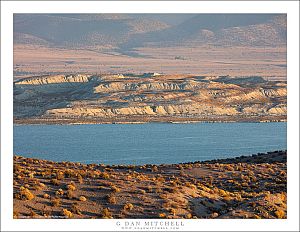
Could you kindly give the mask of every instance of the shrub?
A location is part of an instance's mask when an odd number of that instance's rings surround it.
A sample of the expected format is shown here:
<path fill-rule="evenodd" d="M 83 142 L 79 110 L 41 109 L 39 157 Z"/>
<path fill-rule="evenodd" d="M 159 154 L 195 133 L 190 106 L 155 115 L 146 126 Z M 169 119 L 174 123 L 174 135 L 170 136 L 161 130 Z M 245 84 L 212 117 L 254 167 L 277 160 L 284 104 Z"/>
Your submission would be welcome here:
<path fill-rule="evenodd" d="M 102 218 L 110 218 L 108 219 L 112 218 L 112 214 L 108 208 L 105 208 L 103 209 L 101 214 Z"/>
<path fill-rule="evenodd" d="M 19 212 L 17 211 L 13 211 L 13 218 L 18 218 L 19 216 Z"/>
<path fill-rule="evenodd" d="M 38 184 L 42 189 L 45 188 L 45 184 L 43 183 L 40 183 Z"/>
<path fill-rule="evenodd" d="M 110 175 L 106 172 L 101 172 L 103 173 L 99 174 L 99 176 L 105 179 L 109 179 L 110 177 Z"/>
<path fill-rule="evenodd" d="M 62 215 L 68 218 L 72 218 L 73 217 L 73 213 L 70 211 L 66 209 L 63 209 L 61 213 L 62 213 Z"/>
<path fill-rule="evenodd" d="M 142 194 L 146 194 L 146 191 L 142 189 L 140 189 L 139 188 L 138 193 Z"/>
<path fill-rule="evenodd" d="M 158 187 L 159 188 L 156 188 L 155 192 L 158 193 L 162 193 L 162 189 Z"/>
<path fill-rule="evenodd" d="M 56 174 L 56 178 L 59 180 L 63 180 L 64 178 L 64 173 L 60 171 L 61 172 L 59 172 Z"/>
<path fill-rule="evenodd" d="M 19 164 L 14 164 L 13 167 L 13 172 L 15 173 L 21 170 L 21 168 Z"/>
<path fill-rule="evenodd" d="M 187 219 L 191 219 L 192 218 L 192 214 L 189 213 L 185 215 L 186 220 Z"/>
<path fill-rule="evenodd" d="M 173 207 L 172 209 L 171 207 L 170 212 L 174 217 L 176 213 L 176 211 Z"/>
<path fill-rule="evenodd" d="M 87 200 L 86 197 L 82 196 L 80 196 L 79 199 L 79 201 L 85 202 Z"/>
<path fill-rule="evenodd" d="M 158 217 L 159 215 L 159 218 L 166 218 L 166 214 L 164 213 L 159 213 Z"/>
<path fill-rule="evenodd" d="M 214 212 L 210 215 L 211 217 L 212 218 L 216 218 L 220 215 L 216 212 Z"/>
<path fill-rule="evenodd" d="M 275 214 L 278 219 L 282 219 L 285 218 L 285 212 L 282 210 L 279 210 L 275 211 Z"/>
<path fill-rule="evenodd" d="M 57 207 L 61 205 L 61 200 L 58 198 L 54 198 L 51 202 L 53 206 L 56 206 Z"/>
<path fill-rule="evenodd" d="M 34 195 L 26 188 L 22 186 L 21 188 L 20 186 L 20 195 L 22 199 L 31 200 L 34 198 Z"/>
<path fill-rule="evenodd" d="M 236 171 L 241 171 L 239 172 L 243 171 L 243 167 L 241 165 L 237 165 L 236 167 Z"/>
<path fill-rule="evenodd" d="M 43 198 L 48 199 L 51 197 L 49 195 L 45 193 L 43 196 Z"/>
<path fill-rule="evenodd" d="M 161 182 L 161 183 L 165 182 L 165 180 L 162 176 L 158 176 L 156 179 L 157 182 Z"/>
<path fill-rule="evenodd" d="M 167 199 L 167 195 L 165 194 L 161 194 L 158 196 L 162 199 Z"/>
<path fill-rule="evenodd" d="M 193 184 L 189 182 L 186 182 L 186 187 L 192 188 L 193 189 L 197 189 L 197 187 Z"/>
<path fill-rule="evenodd" d="M 56 191 L 56 195 L 59 196 L 63 196 L 64 192 L 62 189 L 60 189 Z"/>
<path fill-rule="evenodd" d="M 129 211 L 133 209 L 134 208 L 133 204 L 129 203 L 127 203 L 125 204 L 123 209 L 125 210 L 129 210 Z"/>
<path fill-rule="evenodd" d="M 220 189 L 219 192 L 220 195 L 224 197 L 227 196 L 229 195 L 226 193 L 227 192 L 222 189 Z"/>
<path fill-rule="evenodd" d="M 111 190 L 116 193 L 121 191 L 120 190 L 120 189 L 113 185 L 112 187 L 111 185 Z"/>
<path fill-rule="evenodd" d="M 229 171 L 234 171 L 234 168 L 230 165 L 224 167 Z"/>
<path fill-rule="evenodd" d="M 69 178 L 72 177 L 73 173 L 73 170 L 69 169 L 67 169 L 64 173 L 65 177 Z"/>
<path fill-rule="evenodd" d="M 228 202 L 232 200 L 233 199 L 229 196 L 225 196 L 223 199 L 223 200 Z"/>
<path fill-rule="evenodd" d="M 67 184 L 67 189 L 71 191 L 75 191 L 76 189 L 77 188 L 73 185 L 69 184 L 68 186 Z"/>
<path fill-rule="evenodd" d="M 284 203 L 286 200 L 286 196 L 287 198 L 286 193 L 282 192 L 281 194 L 280 192 L 280 198 Z"/>
<path fill-rule="evenodd" d="M 255 214 L 254 215 L 254 219 L 261 219 L 261 217 Z"/>
<path fill-rule="evenodd" d="M 33 177 L 34 179 L 34 173 L 30 173 L 29 172 L 28 177 L 32 179 Z"/>

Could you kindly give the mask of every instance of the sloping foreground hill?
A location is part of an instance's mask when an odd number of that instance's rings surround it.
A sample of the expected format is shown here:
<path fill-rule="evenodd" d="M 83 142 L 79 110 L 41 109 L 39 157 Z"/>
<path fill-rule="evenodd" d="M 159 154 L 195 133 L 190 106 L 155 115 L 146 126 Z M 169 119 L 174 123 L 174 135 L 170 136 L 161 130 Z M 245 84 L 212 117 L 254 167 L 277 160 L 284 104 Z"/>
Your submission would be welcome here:
<path fill-rule="evenodd" d="M 249 121 L 286 120 L 286 81 L 276 81 L 268 82 L 260 77 L 234 78 L 226 76 L 220 77 L 211 77 L 188 75 L 162 75 L 156 74 L 134 75 L 104 75 L 98 76 L 77 74 L 75 75 L 61 75 L 34 77 L 16 81 L 14 85 L 14 116 L 15 122 L 40 122 L 91 123 L 134 122 L 167 121 L 171 122 L 182 121 Z"/>
<path fill-rule="evenodd" d="M 164 218 L 177 219 L 181 218 L 218 219 L 228 218 L 232 219 L 237 218 L 243 219 L 247 218 L 258 219 L 262 218 L 279 219 L 287 217 L 287 176 L 286 151 L 272 152 L 227 160 L 220 160 L 180 164 L 158 165 L 120 165 L 86 164 L 67 162 L 57 162 L 14 156 L 14 197 L 13 201 L 14 218 L 42 218 L 47 219 L 56 218 Z"/>

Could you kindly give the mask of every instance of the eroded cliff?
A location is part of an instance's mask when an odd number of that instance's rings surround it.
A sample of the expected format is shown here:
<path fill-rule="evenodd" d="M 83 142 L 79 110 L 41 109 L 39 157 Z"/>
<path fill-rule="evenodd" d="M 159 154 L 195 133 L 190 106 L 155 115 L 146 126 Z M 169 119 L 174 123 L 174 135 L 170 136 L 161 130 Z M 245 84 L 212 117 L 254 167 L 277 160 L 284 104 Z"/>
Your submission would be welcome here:
<path fill-rule="evenodd" d="M 139 75 L 77 75 L 61 75 L 34 77 L 16 81 L 14 85 L 14 118 L 17 123 L 28 120 L 42 120 L 46 122 L 58 120 L 70 120 L 74 122 L 87 122 L 91 120 L 98 122 L 129 122 L 137 121 L 141 122 L 156 121 L 213 121 L 217 120 L 234 121 L 285 120 L 287 111 L 286 104 L 286 81 L 267 81 L 260 77 L 253 77 L 237 78 L 225 76 L 219 77 L 210 77 L 190 75 L 159 75 L 155 74 Z"/>

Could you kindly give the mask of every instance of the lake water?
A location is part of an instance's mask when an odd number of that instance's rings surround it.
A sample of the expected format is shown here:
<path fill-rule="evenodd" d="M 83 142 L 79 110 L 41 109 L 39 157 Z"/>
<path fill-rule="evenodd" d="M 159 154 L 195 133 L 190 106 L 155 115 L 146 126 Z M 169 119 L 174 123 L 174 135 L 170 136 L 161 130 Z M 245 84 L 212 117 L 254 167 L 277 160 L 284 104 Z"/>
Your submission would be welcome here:
<path fill-rule="evenodd" d="M 181 124 L 155 123 L 147 124 L 113 124 L 91 125 L 14 125 L 14 154 L 30 157 L 59 161 L 69 161 L 87 163 L 124 164 L 138 164 L 153 163 L 157 164 L 166 163 L 174 163 L 232 157 L 276 150 L 282 150 L 287 148 L 287 123 L 203 123 Z"/>

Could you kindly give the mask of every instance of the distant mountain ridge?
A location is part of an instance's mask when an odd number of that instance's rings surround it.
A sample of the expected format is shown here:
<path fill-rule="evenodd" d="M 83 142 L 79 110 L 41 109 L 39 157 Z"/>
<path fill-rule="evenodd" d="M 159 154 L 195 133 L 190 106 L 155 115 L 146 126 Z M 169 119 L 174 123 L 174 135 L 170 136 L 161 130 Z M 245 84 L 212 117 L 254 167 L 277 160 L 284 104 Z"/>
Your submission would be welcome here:
<path fill-rule="evenodd" d="M 109 48 L 116 48 L 122 50 L 129 50 L 136 47 L 161 46 L 197 46 L 204 45 L 229 46 L 282 46 L 286 45 L 286 15 L 282 14 L 196 14 L 189 17 L 186 15 L 180 16 L 181 23 L 177 24 L 174 23 L 174 14 L 170 15 L 170 19 L 168 21 L 168 15 L 130 14 L 18 14 L 14 14 L 14 43 L 66 47 L 80 47 L 101 46 Z M 173 22 L 169 25 L 167 22 Z"/>
<path fill-rule="evenodd" d="M 116 45 L 127 41 L 132 34 L 136 34 L 165 29 L 169 26 L 163 22 L 145 19 L 135 19 L 120 15 L 113 16 L 112 14 L 102 15 L 69 15 L 66 17 L 61 15 L 33 14 L 27 15 L 23 14 L 19 14 L 14 16 L 14 43 L 20 44 L 27 43 L 45 42 L 52 46 L 64 46 L 68 47 L 79 46 L 102 45 Z"/>

